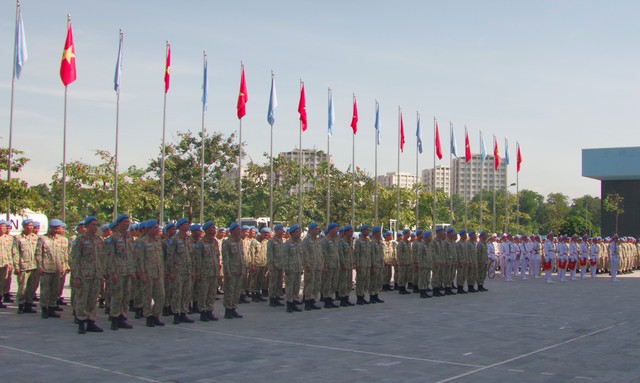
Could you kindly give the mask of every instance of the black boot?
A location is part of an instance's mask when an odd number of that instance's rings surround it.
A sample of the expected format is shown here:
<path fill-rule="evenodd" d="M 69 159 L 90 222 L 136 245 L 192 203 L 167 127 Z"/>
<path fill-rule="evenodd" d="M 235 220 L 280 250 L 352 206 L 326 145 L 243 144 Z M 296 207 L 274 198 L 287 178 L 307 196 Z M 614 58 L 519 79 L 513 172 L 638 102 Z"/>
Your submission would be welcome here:
<path fill-rule="evenodd" d="M 143 316 L 143 312 L 142 308 L 136 308 L 135 311 L 135 319 L 141 319 Z"/>
<path fill-rule="evenodd" d="M 201 311 L 200 314 L 200 321 L 205 322 L 209 322 L 209 319 L 205 311 Z"/>
<path fill-rule="evenodd" d="M 135 312 L 134 304 L 134 300 L 129 300 L 129 311 L 131 312 Z"/>
<path fill-rule="evenodd" d="M 345 301 L 348 306 L 355 306 L 355 304 L 351 302 L 348 295 L 345 297 Z"/>
<path fill-rule="evenodd" d="M 54 311 L 59 312 L 65 311 L 62 308 L 57 305 L 54 307 L 52 307 Z"/>
<path fill-rule="evenodd" d="M 48 308 L 42 307 L 41 312 L 41 318 L 43 319 L 47 319 L 49 316 Z"/>
<path fill-rule="evenodd" d="M 286 312 L 289 313 L 293 313 L 293 309 L 294 305 L 292 302 L 286 302 Z M 308 304 L 305 303 L 305 310 L 310 310 L 310 307 L 309 309 Z"/>
<path fill-rule="evenodd" d="M 383 284 L 382 289 L 382 291 L 389 291 L 390 289 L 389 285 L 387 284 Z"/>
<path fill-rule="evenodd" d="M 163 309 L 162 316 L 170 316 L 171 314 L 171 310 L 170 306 L 164 306 Z"/>
<path fill-rule="evenodd" d="M 235 309 L 231 309 L 231 314 L 232 314 L 234 318 L 243 318 L 243 316 L 238 313 L 237 312 Z"/>
<path fill-rule="evenodd" d="M 467 293 L 464 289 L 462 285 L 459 285 L 457 288 L 457 294 L 465 294 Z"/>
<path fill-rule="evenodd" d="M 48 316 L 54 318 L 60 318 L 60 316 L 57 312 L 56 307 L 48 307 Z"/>
<path fill-rule="evenodd" d="M 474 285 L 468 285 L 468 292 L 471 293 L 475 293 L 479 291 L 474 288 Z"/>
<path fill-rule="evenodd" d="M 97 307 L 101 308 L 105 308 L 105 302 L 104 298 L 99 298 L 99 306 Z"/>
<path fill-rule="evenodd" d="M 193 313 L 200 313 L 200 309 L 199 308 L 198 303 L 197 301 L 193 301 L 192 308 Z"/>
<path fill-rule="evenodd" d="M 418 285 L 415 285 L 414 283 L 412 291 L 414 293 L 419 293 L 420 289 L 419 291 Z"/>
<path fill-rule="evenodd" d="M 155 326 L 165 326 L 165 324 L 159 320 L 159 317 L 155 316 L 153 316 L 152 319 Z"/>
<path fill-rule="evenodd" d="M 117 319 L 118 327 L 120 328 L 127 329 L 131 329 L 134 327 L 126 322 L 126 318 L 121 314 Z M 142 309 L 139 310 L 142 311 Z"/>
<path fill-rule="evenodd" d="M 173 324 L 178 325 L 176 324 L 180 324 L 180 314 L 178 313 L 179 314 L 174 314 L 174 317 Z"/>
<path fill-rule="evenodd" d="M 313 300 L 310 300 L 310 306 L 312 310 L 320 310 L 321 308 L 320 306 L 316 305 L 315 299 L 311 299 Z"/>
<path fill-rule="evenodd" d="M 329 309 L 333 308 L 332 304 L 331 303 L 331 298 L 327 298 L 329 297 L 322 299 L 324 303 L 324 307 L 325 309 Z"/>
<path fill-rule="evenodd" d="M 302 312 L 302 309 L 301 309 L 296 305 L 293 303 L 291 303 L 291 307 L 293 312 Z"/>
<path fill-rule="evenodd" d="M 84 334 L 86 333 L 85 322 L 84 320 L 79 320 L 78 323 L 78 333 L 80 334 Z"/>
<path fill-rule="evenodd" d="M 181 313 L 179 319 L 181 323 L 194 323 L 194 320 L 189 318 L 185 313 Z"/>
<path fill-rule="evenodd" d="M 3 302 L 6 303 L 14 303 L 14 300 L 12 298 L 10 293 L 7 293 L 3 295 Z"/>
<path fill-rule="evenodd" d="M 113 330 L 118 330 L 119 326 L 118 325 L 118 318 L 116 317 L 109 317 L 109 319 L 111 322 L 110 329 Z"/>
<path fill-rule="evenodd" d="M 218 318 L 213 315 L 213 311 L 211 310 L 207 310 L 209 311 L 206 311 L 207 318 L 211 321 L 218 321 Z"/>
<path fill-rule="evenodd" d="M 23 306 L 23 312 L 26 313 L 36 313 L 36 312 L 31 305 L 32 304 L 26 303 Z"/>
<path fill-rule="evenodd" d="M 234 319 L 234 316 L 232 314 L 232 310 L 230 309 L 225 308 L 225 312 L 224 317 L 226 319 Z"/>
<path fill-rule="evenodd" d="M 263 294 L 259 291 L 255 291 L 257 292 L 254 292 L 254 297 L 256 298 L 256 302 L 266 302 L 267 300 L 263 298 Z"/>
<path fill-rule="evenodd" d="M 402 295 L 406 295 L 411 294 L 411 292 L 407 290 L 408 289 L 404 286 L 400 286 L 399 290 L 399 294 Z"/>
<path fill-rule="evenodd" d="M 346 301 L 349 298 L 345 297 L 342 297 L 338 300 L 340 300 L 340 307 L 347 307 L 349 306 Z"/>
<path fill-rule="evenodd" d="M 61 306 L 65 306 L 69 305 L 65 301 L 63 297 L 60 297 L 57 301 L 57 305 Z"/>
<path fill-rule="evenodd" d="M 251 302 L 259 302 L 258 298 L 260 296 L 254 293 L 250 293 L 251 298 Z"/>
<path fill-rule="evenodd" d="M 455 295 L 455 293 L 451 291 L 451 288 L 449 287 L 445 287 L 444 290 L 444 295 L 446 296 L 451 295 Z"/>
<path fill-rule="evenodd" d="M 377 303 L 384 303 L 384 300 L 380 299 L 378 294 L 374 294 L 376 295 L 373 295 L 373 297 Z"/>
<path fill-rule="evenodd" d="M 150 317 L 146 317 L 146 326 L 149 327 L 155 327 L 154 317 L 152 316 L 148 316 Z"/>
<path fill-rule="evenodd" d="M 247 299 L 245 294 L 241 294 L 239 300 L 239 302 L 237 303 L 242 304 L 249 303 L 251 302 Z"/>
<path fill-rule="evenodd" d="M 377 302 L 375 299 L 374 295 L 372 294 L 370 294 L 369 299 L 370 297 L 369 302 L 369 303 L 374 304 L 378 303 Z"/>
<path fill-rule="evenodd" d="M 356 304 L 359 305 L 364 305 L 364 296 L 357 296 L 357 300 Z"/>
<path fill-rule="evenodd" d="M 487 289 L 482 285 L 478 285 L 478 291 L 481 292 L 485 292 L 489 290 Z"/>
<path fill-rule="evenodd" d="M 88 332 L 94 332 L 99 333 L 103 332 L 103 329 L 96 325 L 95 322 L 96 321 L 88 320 L 87 319 L 87 323 L 86 330 Z"/>
<path fill-rule="evenodd" d="M 420 298 L 429 298 L 432 296 L 428 295 L 428 294 L 426 289 L 420 291 Z"/>
<path fill-rule="evenodd" d="M 269 306 L 272 307 L 277 307 L 276 303 L 275 302 L 273 297 L 270 297 L 269 300 Z"/>

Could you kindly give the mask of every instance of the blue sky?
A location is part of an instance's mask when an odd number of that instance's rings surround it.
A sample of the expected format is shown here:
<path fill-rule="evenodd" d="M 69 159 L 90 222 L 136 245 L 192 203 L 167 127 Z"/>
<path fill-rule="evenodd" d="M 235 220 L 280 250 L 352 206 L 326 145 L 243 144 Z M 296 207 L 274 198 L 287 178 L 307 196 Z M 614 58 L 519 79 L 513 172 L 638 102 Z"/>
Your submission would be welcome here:
<path fill-rule="evenodd" d="M 504 137 L 509 138 L 511 159 L 509 178 L 515 181 L 515 141 L 521 143 L 524 159 L 519 179 L 520 187 L 541 193 L 562 192 L 572 197 L 599 194 L 599 182 L 581 177 L 581 148 L 637 146 L 638 52 L 640 29 L 637 19 L 640 3 L 629 1 L 327 1 L 225 2 L 133 1 L 113 0 L 108 2 L 24 0 L 21 7 L 30 57 L 15 88 L 14 145 L 32 159 L 20 176 L 31 183 L 48 182 L 56 166 L 61 162 L 64 90 L 58 72 L 66 31 L 66 14 L 71 14 L 75 39 L 78 80 L 69 86 L 67 159 L 94 162 L 93 152 L 98 148 L 114 152 L 116 105 L 113 79 L 120 27 L 124 33 L 124 43 L 120 124 L 120 167 L 143 166 L 160 151 L 164 81 L 165 40 L 172 42 L 172 83 L 167 99 L 167 141 L 173 140 L 178 130 L 201 130 L 202 50 L 209 56 L 209 103 L 205 127 L 228 134 L 238 130 L 236 106 L 241 64 L 244 60 L 249 96 L 242 132 L 250 158 L 261 163 L 269 147 L 269 126 L 266 120 L 271 70 L 275 71 L 279 106 L 276 113 L 274 152 L 288 151 L 298 145 L 298 103 L 300 78 L 305 82 L 310 129 L 303 134 L 303 146 L 327 150 L 327 88 L 333 89 L 336 120 L 330 150 L 338 167 L 345 171 L 351 162 L 351 133 L 352 93 L 356 93 L 359 109 L 359 129 L 356 139 L 356 165 L 374 174 L 374 102 L 379 99 L 382 119 L 382 143 L 378 149 L 378 174 L 396 170 L 398 105 L 403 109 L 407 143 L 401 158 L 401 171 L 415 172 L 417 110 L 422 116 L 424 151 L 419 160 L 421 169 L 433 166 L 433 116 L 438 117 L 446 157 L 437 164 L 448 165 L 449 121 L 453 122 L 460 152 L 464 147 L 464 125 L 469 128 L 473 153 L 478 151 L 478 131 L 482 130 L 490 153 L 494 133 L 504 154 Z M 0 131 L 2 146 L 7 146 L 13 49 L 15 1 L 0 3 Z"/>

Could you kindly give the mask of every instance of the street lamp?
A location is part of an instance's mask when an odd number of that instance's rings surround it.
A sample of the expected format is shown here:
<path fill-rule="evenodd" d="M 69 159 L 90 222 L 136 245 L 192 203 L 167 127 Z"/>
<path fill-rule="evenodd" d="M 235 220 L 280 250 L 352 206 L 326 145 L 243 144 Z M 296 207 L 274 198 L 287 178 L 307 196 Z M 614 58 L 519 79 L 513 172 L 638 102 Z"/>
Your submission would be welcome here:
<path fill-rule="evenodd" d="M 509 219 L 508 208 L 508 188 L 514 186 L 516 186 L 516 183 L 511 183 L 511 184 L 505 187 L 505 232 L 508 232 Z"/>

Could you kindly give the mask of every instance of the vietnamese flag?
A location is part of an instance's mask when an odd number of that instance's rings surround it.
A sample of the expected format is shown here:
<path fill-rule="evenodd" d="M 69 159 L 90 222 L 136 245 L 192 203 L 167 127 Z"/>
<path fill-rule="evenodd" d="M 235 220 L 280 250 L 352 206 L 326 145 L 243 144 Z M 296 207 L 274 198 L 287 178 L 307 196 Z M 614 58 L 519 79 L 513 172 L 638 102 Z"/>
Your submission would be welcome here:
<path fill-rule="evenodd" d="M 468 130 L 467 132 L 465 128 L 465 161 L 466 163 L 470 162 L 472 158 L 472 154 L 471 152 L 469 135 L 468 134 Z"/>
<path fill-rule="evenodd" d="M 357 132 L 358 116 L 358 114 L 357 102 L 355 96 L 354 94 L 353 103 L 353 114 L 351 123 L 350 127 L 351 125 L 353 132 L 354 136 Z"/>
<path fill-rule="evenodd" d="M 494 170 L 496 170 L 497 171 L 500 165 L 500 156 L 499 149 L 496 137 L 494 135 Z"/>
<path fill-rule="evenodd" d="M 246 83 L 245 76 L 244 66 L 245 65 L 241 64 L 241 80 L 240 87 L 237 104 L 237 115 L 240 120 L 246 115 L 246 104 L 248 101 L 248 96 Z"/>
<path fill-rule="evenodd" d="M 66 86 L 75 81 L 77 77 L 76 69 L 75 48 L 73 38 L 72 26 L 69 20 L 67 35 L 61 61 L 60 72 L 60 76 L 63 84 Z"/>
<path fill-rule="evenodd" d="M 404 129 L 403 118 L 402 113 L 400 113 L 400 148 L 401 152 L 403 152 L 405 141 L 405 133 Z"/>
<path fill-rule="evenodd" d="M 165 93 L 167 93 L 170 87 L 170 78 L 171 58 L 171 47 L 169 43 L 167 41 L 167 51 L 166 62 L 164 79 L 165 85 Z"/>
<path fill-rule="evenodd" d="M 517 143 L 517 171 L 518 173 L 521 169 L 521 164 L 523 160 L 522 159 L 521 149 L 520 148 L 519 143 Z"/>
<path fill-rule="evenodd" d="M 443 155 L 442 152 L 442 148 L 440 140 L 439 128 L 438 126 L 437 119 L 435 122 L 435 144 L 436 154 L 438 158 L 438 159 L 442 159 Z"/>
<path fill-rule="evenodd" d="M 307 121 L 306 100 L 304 84 L 303 82 L 301 85 L 301 90 L 298 108 L 298 111 L 300 115 L 299 119 L 301 122 L 301 128 L 303 132 L 307 130 Z"/>

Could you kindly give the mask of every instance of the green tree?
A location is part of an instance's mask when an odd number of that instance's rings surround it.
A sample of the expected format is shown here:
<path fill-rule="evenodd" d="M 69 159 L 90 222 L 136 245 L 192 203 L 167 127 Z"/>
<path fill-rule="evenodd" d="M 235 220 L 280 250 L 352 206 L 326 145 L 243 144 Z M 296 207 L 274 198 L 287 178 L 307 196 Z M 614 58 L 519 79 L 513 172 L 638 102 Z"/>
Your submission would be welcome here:
<path fill-rule="evenodd" d="M 569 202 L 569 197 L 561 193 L 550 193 L 547 197 L 546 203 L 540 215 L 541 231 L 544 232 L 550 231 L 559 232 L 570 209 L 568 202 Z"/>
<path fill-rule="evenodd" d="M 10 182 L 5 179 L 0 180 L 0 196 L 10 197 L 10 201 L 5 198 L 0 199 L 0 213 L 6 213 L 7 209 L 7 203 L 9 203 L 11 212 L 13 214 L 17 213 L 27 208 L 36 211 L 43 211 L 46 207 L 46 201 L 34 190 L 30 189 L 28 183 L 16 176 L 25 166 L 30 160 L 23 156 L 23 151 L 12 148 L 12 157 L 11 168 L 12 176 Z M 0 148 L 0 171 L 8 171 L 9 152 L 8 148 Z"/>
<path fill-rule="evenodd" d="M 610 193 L 604 198 L 602 205 L 603 210 L 610 213 L 614 214 L 615 218 L 615 232 L 618 233 L 618 224 L 620 215 L 624 214 L 624 198 L 617 193 Z"/>

